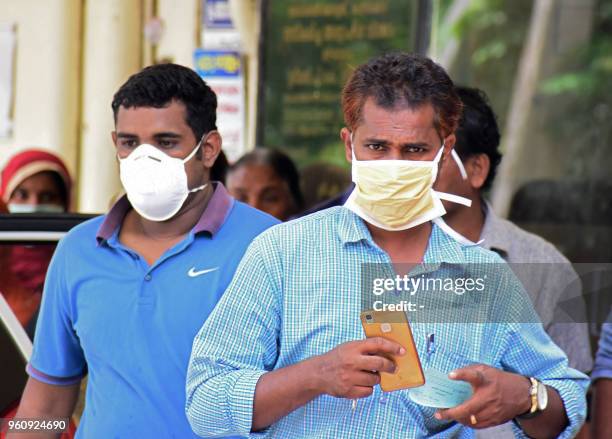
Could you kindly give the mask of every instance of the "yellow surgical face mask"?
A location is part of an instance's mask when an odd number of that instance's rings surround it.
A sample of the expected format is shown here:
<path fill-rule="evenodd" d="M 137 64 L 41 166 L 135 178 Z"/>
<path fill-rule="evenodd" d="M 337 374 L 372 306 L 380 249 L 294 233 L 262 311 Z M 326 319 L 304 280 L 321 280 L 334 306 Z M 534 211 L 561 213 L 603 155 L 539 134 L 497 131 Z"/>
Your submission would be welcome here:
<path fill-rule="evenodd" d="M 344 205 L 354 212 L 367 222 L 373 225 L 389 231 L 405 230 L 442 216 L 446 212 L 440 199 L 446 199 L 463 204 L 471 204 L 470 200 L 434 191 L 433 186 L 437 176 L 439 162 L 444 148 L 443 143 L 433 161 L 389 160 L 356 160 L 353 145 L 352 172 L 352 179 L 355 184 L 355 188 Z"/>

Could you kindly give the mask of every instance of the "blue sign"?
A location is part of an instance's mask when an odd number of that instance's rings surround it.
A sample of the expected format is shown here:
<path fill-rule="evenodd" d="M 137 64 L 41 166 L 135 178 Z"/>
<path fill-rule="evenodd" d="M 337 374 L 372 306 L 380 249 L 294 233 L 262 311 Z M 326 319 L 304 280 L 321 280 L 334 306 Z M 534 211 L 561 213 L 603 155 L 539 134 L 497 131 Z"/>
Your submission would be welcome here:
<path fill-rule="evenodd" d="M 230 14 L 229 0 L 202 0 L 203 6 L 202 10 L 203 12 L 205 28 L 232 28 L 233 26 Z"/>
<path fill-rule="evenodd" d="M 241 57 L 239 52 L 232 51 L 195 49 L 194 54 L 194 61 L 195 71 L 204 78 L 209 77 L 218 77 L 237 78 L 241 76 Z"/>

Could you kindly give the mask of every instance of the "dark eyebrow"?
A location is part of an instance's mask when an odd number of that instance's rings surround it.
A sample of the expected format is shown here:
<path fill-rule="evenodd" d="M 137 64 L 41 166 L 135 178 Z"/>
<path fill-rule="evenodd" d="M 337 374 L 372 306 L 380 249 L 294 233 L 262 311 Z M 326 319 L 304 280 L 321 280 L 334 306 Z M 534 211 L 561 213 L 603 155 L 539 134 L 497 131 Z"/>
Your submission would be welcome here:
<path fill-rule="evenodd" d="M 402 148 L 431 148 L 431 145 L 427 144 L 429 143 L 421 142 L 410 142 L 412 143 L 407 143 L 402 145 Z"/>
<path fill-rule="evenodd" d="M 182 138 L 182 135 L 172 132 L 162 132 L 158 133 L 156 133 L 153 137 L 157 139 L 162 138 L 173 138 L 178 139 Z M 118 139 L 119 138 L 138 138 L 138 135 L 129 133 L 119 132 L 117 134 Z"/>
<path fill-rule="evenodd" d="M 388 146 L 389 144 L 390 143 L 386 140 L 373 138 L 368 138 L 364 140 L 364 145 L 371 144 L 376 144 L 384 146 Z M 425 142 L 409 142 L 411 143 L 406 143 L 401 145 L 402 148 L 412 148 L 417 147 L 424 148 L 422 147 L 432 148 L 430 147 L 432 146 Z"/>
<path fill-rule="evenodd" d="M 172 132 L 161 132 L 160 133 L 156 133 L 153 137 L 157 139 L 162 138 L 170 138 L 179 139 L 183 137 L 180 134 Z"/>
<path fill-rule="evenodd" d="M 389 144 L 389 142 L 385 140 L 381 139 L 371 138 L 366 138 L 363 143 L 364 145 L 373 144 L 377 144 L 385 146 Z"/>
<path fill-rule="evenodd" d="M 117 134 L 118 139 L 119 138 L 137 138 L 138 136 L 134 134 L 119 132 Z"/>

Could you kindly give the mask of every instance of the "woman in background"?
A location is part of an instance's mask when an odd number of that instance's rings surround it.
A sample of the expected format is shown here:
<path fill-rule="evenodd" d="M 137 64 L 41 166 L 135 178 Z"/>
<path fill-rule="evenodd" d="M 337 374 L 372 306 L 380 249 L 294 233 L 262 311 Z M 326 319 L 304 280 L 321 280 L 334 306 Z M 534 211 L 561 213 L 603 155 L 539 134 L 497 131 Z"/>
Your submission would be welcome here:
<path fill-rule="evenodd" d="M 49 152 L 38 150 L 26 150 L 15 155 L 10 159 L 2 171 L 0 189 L 0 195 L 11 213 L 59 213 L 68 211 L 70 206 L 70 195 L 72 184 L 67 168 L 60 158 Z"/>
<path fill-rule="evenodd" d="M 272 149 L 258 148 L 241 157 L 236 163 L 230 166 L 227 178 L 227 189 L 233 197 L 269 214 L 284 222 L 299 213 L 303 207 L 303 197 L 300 188 L 299 174 L 292 160 L 282 152 Z"/>
<path fill-rule="evenodd" d="M 1 172 L 0 197 L 12 214 L 23 213 L 59 213 L 68 211 L 70 206 L 72 183 L 67 168 L 60 158 L 49 152 L 31 149 L 18 153 L 11 158 Z M 5 250 L 6 265 L 11 277 L 17 281 L 19 293 L 15 292 L 7 301 L 23 326 L 27 328 L 31 336 L 33 332 L 33 324 L 40 304 L 46 271 L 55 249 L 55 244 L 40 244 L 36 245 L 15 245 Z M 3 282 L 9 274 L 4 274 Z"/>

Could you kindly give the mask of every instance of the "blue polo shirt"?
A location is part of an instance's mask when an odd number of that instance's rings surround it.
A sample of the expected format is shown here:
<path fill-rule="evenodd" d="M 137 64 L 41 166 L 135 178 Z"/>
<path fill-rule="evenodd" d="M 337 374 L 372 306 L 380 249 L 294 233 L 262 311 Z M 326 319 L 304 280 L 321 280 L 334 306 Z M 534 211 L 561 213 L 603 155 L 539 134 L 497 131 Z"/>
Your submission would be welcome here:
<path fill-rule="evenodd" d="M 27 369 L 32 377 L 47 384 L 65 385 L 77 382 L 87 373 L 88 383 L 85 409 L 76 436 L 82 438 L 180 438 L 195 437 L 185 415 L 185 387 L 187 367 L 194 337 L 228 285 L 243 254 L 254 237 L 279 221 L 266 214 L 232 199 L 218 182 L 212 197 L 199 222 L 184 240 L 165 252 L 152 267 L 136 252 L 122 245 L 118 238 L 122 221 L 131 206 L 123 197 L 107 215 L 90 220 L 74 228 L 59 244 L 48 271 L 32 357 Z"/>

